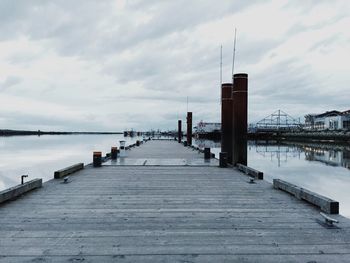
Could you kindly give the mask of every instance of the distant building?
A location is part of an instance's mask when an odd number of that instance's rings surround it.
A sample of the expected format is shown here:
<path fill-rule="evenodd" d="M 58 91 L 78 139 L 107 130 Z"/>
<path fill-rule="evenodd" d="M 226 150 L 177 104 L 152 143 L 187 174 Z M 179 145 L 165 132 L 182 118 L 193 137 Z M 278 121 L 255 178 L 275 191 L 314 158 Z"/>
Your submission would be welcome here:
<path fill-rule="evenodd" d="M 221 128 L 221 123 L 207 122 L 200 121 L 194 129 L 196 133 L 205 133 L 220 132 Z"/>
<path fill-rule="evenodd" d="M 221 123 L 207 122 L 200 121 L 194 129 L 196 138 L 204 138 L 217 140 L 220 139 L 221 131 Z"/>
<path fill-rule="evenodd" d="M 311 114 L 305 115 L 305 122 L 304 129 L 309 130 L 320 130 L 318 131 L 325 130 L 350 130 L 350 110 L 345 111 L 341 112 L 339 111 L 334 110 L 319 114 Z"/>

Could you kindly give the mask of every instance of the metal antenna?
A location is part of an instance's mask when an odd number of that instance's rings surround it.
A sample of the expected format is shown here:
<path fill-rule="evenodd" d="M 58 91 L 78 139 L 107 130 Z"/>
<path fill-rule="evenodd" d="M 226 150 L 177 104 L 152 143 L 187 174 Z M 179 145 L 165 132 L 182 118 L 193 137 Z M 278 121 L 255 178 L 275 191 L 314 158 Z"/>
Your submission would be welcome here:
<path fill-rule="evenodd" d="M 188 111 L 188 95 L 187 97 L 187 113 Z"/>
<path fill-rule="evenodd" d="M 220 53 L 220 86 L 222 83 L 222 46 L 221 44 Z"/>
<path fill-rule="evenodd" d="M 220 51 L 220 87 L 219 85 L 220 91 L 220 99 L 219 97 L 220 104 L 221 106 L 222 91 L 221 84 L 222 86 L 222 46 L 221 44 Z"/>
<path fill-rule="evenodd" d="M 233 55 L 232 71 L 232 78 L 234 74 L 235 57 L 236 47 L 236 35 L 237 29 L 235 28 L 234 38 L 234 42 Z"/>

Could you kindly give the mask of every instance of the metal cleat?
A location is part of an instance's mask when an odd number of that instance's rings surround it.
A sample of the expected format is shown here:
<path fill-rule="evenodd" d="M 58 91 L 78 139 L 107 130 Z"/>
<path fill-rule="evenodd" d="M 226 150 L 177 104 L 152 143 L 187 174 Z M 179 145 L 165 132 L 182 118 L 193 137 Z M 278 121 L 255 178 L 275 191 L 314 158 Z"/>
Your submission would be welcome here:
<path fill-rule="evenodd" d="M 320 215 L 325 219 L 325 223 L 328 225 L 333 226 L 334 223 L 339 223 L 339 221 L 335 219 L 330 217 L 326 214 L 322 212 L 320 212 Z"/>

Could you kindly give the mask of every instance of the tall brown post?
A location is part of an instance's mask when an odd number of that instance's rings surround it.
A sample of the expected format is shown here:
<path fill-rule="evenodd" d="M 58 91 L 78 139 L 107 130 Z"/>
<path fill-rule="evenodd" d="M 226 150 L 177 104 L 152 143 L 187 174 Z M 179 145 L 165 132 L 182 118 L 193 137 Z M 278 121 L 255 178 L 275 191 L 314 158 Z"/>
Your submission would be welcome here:
<path fill-rule="evenodd" d="M 222 90 L 221 95 L 222 93 L 221 104 L 221 152 L 223 152 L 227 153 L 227 162 L 231 164 L 232 164 L 232 146 L 233 148 L 232 131 L 233 120 L 232 115 L 233 115 L 232 96 L 232 83 L 223 83 L 221 87 Z"/>
<path fill-rule="evenodd" d="M 181 143 L 182 137 L 182 121 L 180 120 L 178 120 L 178 142 Z"/>
<path fill-rule="evenodd" d="M 233 113 L 233 153 L 232 164 L 235 165 L 238 163 L 242 164 L 247 165 L 247 123 L 248 101 L 248 74 L 244 73 L 240 73 L 233 76 L 233 91 L 232 95 Z"/>
<path fill-rule="evenodd" d="M 187 112 L 187 146 L 191 146 L 192 144 L 192 112 Z"/>

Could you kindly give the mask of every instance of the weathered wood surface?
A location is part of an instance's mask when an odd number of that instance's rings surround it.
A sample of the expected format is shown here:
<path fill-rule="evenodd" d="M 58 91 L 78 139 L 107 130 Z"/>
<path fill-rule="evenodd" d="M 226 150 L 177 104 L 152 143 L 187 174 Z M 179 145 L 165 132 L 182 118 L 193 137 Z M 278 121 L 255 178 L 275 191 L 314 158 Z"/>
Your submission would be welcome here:
<path fill-rule="evenodd" d="M 0 262 L 197 262 L 348 262 L 350 257 L 350 221 L 339 215 L 333 216 L 340 221 L 339 225 L 340 229 L 326 229 L 315 221 L 321 218 L 318 209 L 283 192 L 275 189 L 266 181 L 258 181 L 254 184 L 249 184 L 246 176 L 231 168 L 178 166 L 104 166 L 100 168 L 86 168 L 72 177 L 70 183 L 65 184 L 58 180 L 52 180 L 44 184 L 43 188 L 2 206 L 0 210 Z M 152 149 L 151 145 L 159 147 L 158 143 L 148 142 L 136 149 L 140 150 L 149 144 L 149 158 L 161 158 Z M 167 158 L 184 158 L 184 156 L 173 154 Z M 180 146 L 187 151 L 186 155 L 198 154 Z"/>
<path fill-rule="evenodd" d="M 184 147 L 183 144 L 177 142 L 173 140 L 152 140 L 154 141 L 149 141 L 140 145 L 140 147 L 132 148 L 126 152 L 126 158 L 120 158 L 119 156 L 117 160 L 109 160 L 102 165 L 107 165 L 140 166 L 138 165 L 147 166 L 218 166 L 220 162 L 216 159 L 209 159 L 205 160 L 202 152 L 198 151 L 192 147 Z"/>

